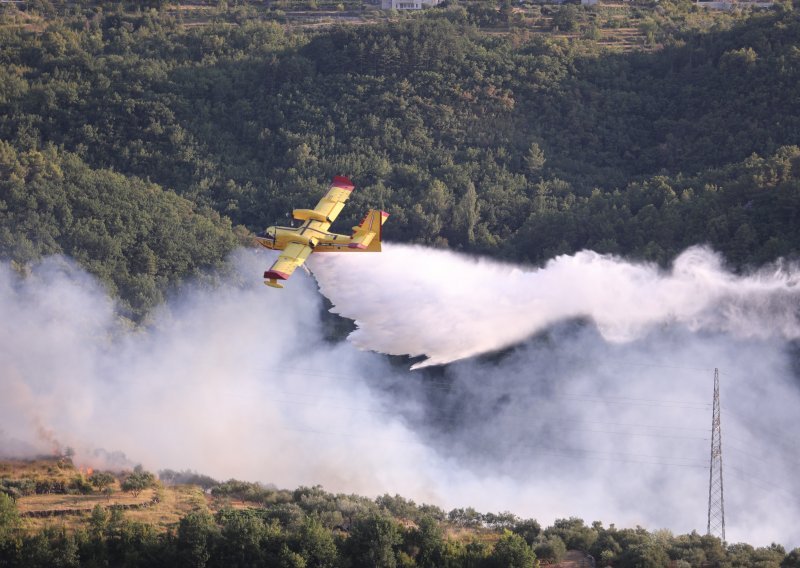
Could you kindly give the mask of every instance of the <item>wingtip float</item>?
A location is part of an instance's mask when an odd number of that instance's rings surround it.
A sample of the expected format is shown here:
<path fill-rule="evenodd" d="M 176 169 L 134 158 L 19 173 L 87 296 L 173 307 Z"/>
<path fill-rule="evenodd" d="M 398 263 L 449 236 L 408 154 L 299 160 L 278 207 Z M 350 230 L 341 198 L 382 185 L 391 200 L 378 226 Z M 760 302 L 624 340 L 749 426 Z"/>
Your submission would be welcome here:
<path fill-rule="evenodd" d="M 287 280 L 295 270 L 303 264 L 312 252 L 381 252 L 382 226 L 390 214 L 380 210 L 369 210 L 362 221 L 354 228 L 351 236 L 343 235 L 329 232 L 330 226 L 342 210 L 355 185 L 345 176 L 335 176 L 326 195 L 322 198 L 314 209 L 297 209 L 293 211 L 293 218 L 304 222 L 299 228 L 271 226 L 256 236 L 257 242 L 266 248 L 283 251 L 278 259 L 264 274 L 265 284 L 275 288 L 284 288 L 279 282 Z"/>

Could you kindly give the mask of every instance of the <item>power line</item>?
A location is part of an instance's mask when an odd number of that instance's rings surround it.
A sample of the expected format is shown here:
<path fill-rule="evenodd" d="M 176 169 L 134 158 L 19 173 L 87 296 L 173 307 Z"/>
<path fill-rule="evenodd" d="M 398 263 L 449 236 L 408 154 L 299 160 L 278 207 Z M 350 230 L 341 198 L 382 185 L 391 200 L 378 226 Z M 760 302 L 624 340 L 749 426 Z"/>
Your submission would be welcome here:
<path fill-rule="evenodd" d="M 338 395 L 333 396 L 322 394 L 318 392 L 301 392 L 273 389 L 269 389 L 273 392 L 289 396 L 296 396 L 301 398 L 338 400 L 347 401 L 351 400 L 350 398 Z M 611 422 L 594 421 L 586 423 L 625 426 L 631 426 L 655 429 L 674 429 L 700 431 L 708 432 L 706 428 L 649 425 Z M 625 404 L 638 405 L 638 401 L 644 399 L 630 399 L 630 402 L 623 399 L 593 398 L 584 397 L 574 397 L 580 400 L 595 402 L 607 402 L 611 401 L 618 404 Z M 529 418 L 529 414 L 508 412 L 503 416 L 517 416 L 525 418 Z M 545 395 L 530 397 L 533 398 L 551 398 Z M 676 408 L 672 406 L 664 406 L 667 408 Z M 573 399 L 570 397 L 559 397 L 564 398 Z M 372 412 L 374 410 L 366 410 Z"/>
<path fill-rule="evenodd" d="M 514 449 L 525 448 L 534 450 L 540 454 L 562 459 L 581 459 L 585 461 L 599 461 L 624 464 L 664 467 L 676 467 L 694 469 L 706 469 L 701 461 L 686 457 L 617 452 L 564 447 L 556 448 L 539 444 L 514 444 Z M 564 428 L 563 423 L 557 427 L 558 431 L 574 431 L 629 436 L 684 438 L 707 441 L 708 438 L 665 434 L 657 431 L 708 431 L 703 428 L 635 424 L 624 422 L 584 421 L 578 424 L 595 424 L 603 426 L 622 426 L 643 429 L 658 430 L 654 432 L 626 432 L 580 428 Z M 373 436 L 348 432 L 333 432 L 329 430 L 301 429 L 285 428 L 306 434 L 363 439 L 381 445 L 388 443 L 401 444 L 411 444 L 427 447 L 431 447 L 419 439 L 377 439 Z M 741 478 L 765 491 L 772 489 L 794 496 L 791 492 L 764 481 L 737 468 L 729 465 L 729 469 L 736 477 Z M 337 407 L 350 412 L 365 412 L 391 415 L 395 411 L 348 407 Z M 654 399 L 634 399 L 630 397 L 616 397 L 613 402 L 629 401 L 633 403 L 656 401 L 670 403 L 677 402 Z M 717 387 L 714 401 L 712 403 L 713 415 L 718 417 L 721 409 Z M 335 398 L 313 393 L 285 393 L 306 398 Z M 721 516 L 717 530 L 724 531 L 724 502 L 720 494 L 720 506 Z M 275 400 L 275 402 L 290 404 L 315 405 L 315 402 L 284 400 Z M 753 459 L 759 458 L 739 448 L 734 448 Z M 712 483 L 710 482 L 710 506 L 713 506 Z M 714 446 L 714 419 L 712 419 L 712 449 Z M 712 511 L 709 523 L 713 524 L 715 518 Z M 710 467 L 710 477 L 714 472 L 713 462 Z M 718 382 L 718 371 L 715 375 L 715 382 Z M 721 451 L 721 436 L 719 436 L 720 447 Z M 330 408 L 330 403 L 323 403 Z"/>
<path fill-rule="evenodd" d="M 792 452 L 800 452 L 800 444 L 786 440 L 784 437 L 785 432 L 782 432 L 768 427 L 758 423 L 758 428 L 771 437 L 772 441 L 776 442 L 784 446 L 784 448 Z M 723 413 L 735 419 L 736 423 L 749 426 L 754 423 L 752 419 L 748 419 L 724 406 L 722 409 Z"/>
<path fill-rule="evenodd" d="M 573 425 L 591 424 L 605 426 L 629 426 L 643 429 L 697 431 L 707 432 L 707 429 L 697 428 L 665 426 L 595 421 L 566 422 L 568 421 L 554 422 L 550 421 L 548 426 L 556 425 L 560 431 L 572 431 L 640 437 L 667 438 L 707 441 L 708 437 L 693 436 L 682 434 L 674 434 L 654 432 L 624 432 L 609 430 L 603 430 L 573 427 Z M 277 390 L 273 391 L 283 395 L 294 396 L 312 400 L 289 400 L 273 398 L 270 400 L 275 403 L 307 406 L 316 406 L 320 404 L 313 399 L 350 400 L 343 397 L 335 396 L 331 397 L 315 393 L 302 393 Z M 324 403 L 326 407 L 352 412 L 359 412 L 372 414 L 395 415 L 405 418 L 402 414 L 398 414 L 395 410 L 387 410 L 339 405 Z M 530 419 L 528 414 L 506 412 L 503 417 Z M 457 423 L 462 419 L 458 417 L 438 417 L 439 422 Z M 564 423 L 570 425 L 565 427 Z"/>
<path fill-rule="evenodd" d="M 557 399 L 584 402 L 602 402 L 608 404 L 632 404 L 650 407 L 658 406 L 687 409 L 706 410 L 712 406 L 707 403 L 699 401 L 693 401 L 630 397 L 600 397 L 592 394 L 574 393 L 524 393 L 527 398 L 550 399 Z M 313 378 L 323 377 L 340 380 L 353 381 L 368 385 L 363 379 L 353 377 L 349 375 L 343 375 L 322 371 L 286 368 L 285 372 L 309 376 Z M 418 386 L 431 391 L 437 390 L 451 392 L 457 385 L 455 381 L 447 381 L 439 379 L 433 379 L 421 381 Z M 485 386 L 481 388 L 481 395 L 491 394 L 508 395 L 510 391 L 505 388 Z M 405 382 L 393 381 L 400 386 L 405 386 Z"/>
<path fill-rule="evenodd" d="M 623 362 L 615 361 L 607 366 L 612 367 L 626 367 L 649 368 L 659 368 L 675 370 L 704 372 L 708 372 L 713 369 L 709 367 L 679 366 L 680 365 L 670 365 L 647 363 Z"/>
<path fill-rule="evenodd" d="M 616 452 L 609 452 L 579 448 L 555 448 L 534 444 L 515 444 L 514 448 L 525 448 L 534 449 L 542 453 L 565 456 L 584 455 L 591 455 L 593 460 L 627 463 L 705 469 L 706 465 L 702 461 L 674 456 L 662 456 L 647 454 Z M 327 430 L 319 430 L 307 428 L 295 428 L 283 427 L 284 430 L 331 437 L 368 440 L 382 446 L 386 444 L 401 444 L 418 445 L 429 449 L 429 445 L 420 440 L 409 440 L 386 438 L 376 438 L 370 435 L 351 432 L 339 432 Z M 675 460 L 684 463 L 676 463 Z"/>
<path fill-rule="evenodd" d="M 765 491 L 777 491 L 784 494 L 784 496 L 789 497 L 795 500 L 798 500 L 798 493 L 790 491 L 771 482 L 761 479 L 746 472 L 739 468 L 732 466 L 729 464 L 726 470 L 730 473 L 733 473 L 734 476 L 755 486 Z"/>
<path fill-rule="evenodd" d="M 634 432 L 625 432 L 560 426 L 556 429 L 563 432 L 579 432 L 594 433 L 638 437 L 663 438 L 708 441 L 708 437 L 692 436 L 673 434 Z M 325 405 L 329 408 L 333 408 L 350 412 L 355 412 L 390 415 L 397 415 L 395 411 L 348 407 L 333 405 Z M 272 402 L 284 404 L 290 404 L 306 406 L 318 406 L 313 402 L 272 399 Z M 461 420 L 457 418 L 444 418 L 439 420 L 445 422 L 455 423 Z M 576 424 L 610 424 L 608 423 L 584 421 Z M 563 424 L 566 422 L 554 423 L 552 422 L 547 425 L 559 424 Z M 517 417 L 523 417 L 521 414 Z M 665 427 L 657 427 L 664 429 Z"/>
<path fill-rule="evenodd" d="M 555 448 L 538 444 L 515 444 L 514 448 L 522 448 L 535 449 L 541 454 L 545 454 L 568 458 L 582 457 L 589 460 L 640 465 L 647 465 L 696 469 L 706 469 L 708 465 L 700 460 L 685 457 L 623 452 L 611 452 L 581 448 Z M 419 439 L 377 438 L 370 434 L 315 429 L 311 428 L 294 428 L 284 427 L 283 430 L 329 437 L 367 440 L 379 446 L 390 444 L 413 445 L 430 448 L 428 444 Z M 797 494 L 752 475 L 734 466 L 728 465 L 728 472 L 765 491 L 779 491 L 788 496 L 796 498 Z"/>
<path fill-rule="evenodd" d="M 535 449 L 540 453 L 565 458 L 583 456 L 587 459 L 625 463 L 673 467 L 702 468 L 709 467 L 710 478 L 714 473 L 714 463 L 707 466 L 687 458 L 638 454 L 626 454 L 574 448 L 555 448 L 527 444 L 514 446 Z M 524 393 L 527 399 L 567 400 L 571 401 L 691 410 L 703 410 L 712 409 L 712 415 L 719 415 L 723 409 L 717 395 L 711 404 L 695 401 L 649 398 L 625 397 L 602 397 L 591 394 L 571 393 Z M 614 435 L 688 439 L 708 441 L 708 437 L 673 435 L 667 433 L 679 430 L 709 432 L 705 428 L 640 424 L 623 422 L 583 421 L 577 425 L 619 426 L 651 430 L 656 432 L 628 432 L 570 427 L 558 424 L 557 430 L 564 432 L 572 431 Z M 416 382 L 415 386 L 429 391 L 452 392 L 456 395 L 465 385 L 456 379 L 425 377 Z M 360 378 L 322 370 L 287 368 L 285 372 L 320 379 L 357 382 L 367 387 L 377 386 Z M 417 440 L 375 440 L 371 435 L 361 436 L 351 433 L 295 429 L 308 434 L 344 437 L 360 437 L 381 443 L 425 444 Z M 740 469 L 729 466 L 735 475 L 765 490 L 768 486 L 794 496 L 794 494 L 746 473 Z M 298 393 L 284 390 L 284 394 L 308 399 L 351 400 L 340 396 L 328 396 L 318 393 Z M 697 367 L 629 363 L 627 366 L 662 368 L 696 371 L 707 370 Z M 388 415 L 397 414 L 396 410 L 383 410 L 338 406 L 343 410 L 350 412 L 364 412 Z M 483 397 L 494 395 L 509 395 L 509 389 L 502 386 L 491 388 L 483 387 L 480 393 Z M 408 384 L 392 377 L 390 382 L 380 381 L 377 385 L 387 390 L 393 387 L 404 387 Z M 720 490 L 720 504 L 721 516 L 719 529 L 724 530 L 724 504 Z M 274 400 L 279 403 L 314 405 L 311 401 Z M 730 446 L 736 451 L 753 459 L 762 459 L 739 447 Z M 716 442 L 714 424 L 712 418 L 712 449 Z M 439 418 L 452 423 L 458 418 Z M 526 416 L 514 413 L 504 413 L 505 416 Z M 715 382 L 719 377 L 719 371 L 715 368 Z M 712 501 L 712 484 L 710 479 L 710 501 Z M 725 414 L 735 414 L 725 407 Z M 721 459 L 721 436 L 718 435 L 720 450 Z M 740 423 L 743 418 L 737 417 Z M 326 403 L 328 407 L 336 407 Z"/>
<path fill-rule="evenodd" d="M 739 453 L 752 459 L 757 461 L 762 462 L 769 458 L 770 456 L 763 454 L 759 456 L 752 453 L 729 442 L 726 442 L 726 448 L 731 449 Z M 781 455 L 781 459 L 785 461 L 791 462 L 799 466 L 800 466 L 800 459 L 795 458 L 787 455 Z M 730 437 L 728 435 L 726 432 L 726 439 Z"/>

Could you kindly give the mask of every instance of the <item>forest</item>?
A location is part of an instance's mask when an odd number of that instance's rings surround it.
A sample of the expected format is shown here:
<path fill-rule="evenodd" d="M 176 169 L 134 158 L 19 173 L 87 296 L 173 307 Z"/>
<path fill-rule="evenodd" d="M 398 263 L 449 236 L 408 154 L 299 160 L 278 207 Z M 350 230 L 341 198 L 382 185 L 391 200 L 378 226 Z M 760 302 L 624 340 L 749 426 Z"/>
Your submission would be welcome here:
<path fill-rule="evenodd" d="M 349 175 L 358 186 L 340 224 L 347 227 L 366 206 L 379 206 L 393 214 L 385 238 L 473 252 L 537 265 L 556 255 L 588 249 L 666 265 L 689 244 L 707 244 L 723 254 L 733 270 L 746 270 L 780 258 L 795 259 L 800 237 L 800 18 L 790 4 L 778 4 L 771 10 L 709 16 L 685 0 L 671 0 L 648 12 L 647 29 L 658 47 L 623 53 L 606 50 L 590 37 L 563 38 L 509 26 L 507 33 L 484 33 L 487 13 L 500 17 L 504 6 L 483 3 L 449 6 L 373 25 L 293 29 L 244 7 L 221 9 L 203 26 L 187 26 L 172 12 L 93 2 L 49 15 L 53 4 L 31 2 L 25 17 L 9 8 L 0 29 L 0 157 L 4 174 L 0 183 L 0 254 L 22 265 L 44 254 L 65 251 L 102 279 L 136 319 L 159 302 L 170 285 L 219 266 L 227 253 L 251 233 L 284 218 L 293 207 L 312 206 L 334 174 Z M 586 18 L 589 8 L 566 7 Z M 119 208 L 118 200 L 144 205 Z"/>
<path fill-rule="evenodd" d="M 522 519 L 511 513 L 481 513 L 471 508 L 445 510 L 389 494 L 370 499 L 356 495 L 326 493 L 321 487 L 300 487 L 292 491 L 236 480 L 221 482 L 192 471 L 163 470 L 157 476 L 140 468 L 120 473 L 97 471 L 87 477 L 62 459 L 56 469 L 70 476 L 62 482 L 52 476 L 32 475 L 18 479 L 0 478 L 0 567 L 140 566 L 333 568 L 340 567 L 417 567 L 528 568 L 560 562 L 570 549 L 594 557 L 599 565 L 620 568 L 647 568 L 716 566 L 726 568 L 790 568 L 800 566 L 800 548 L 788 553 L 779 545 L 758 548 L 745 544 L 725 544 L 715 537 L 694 533 L 676 536 L 666 530 L 620 529 L 596 521 L 589 525 L 579 518 L 557 519 L 551 526 L 543 527 L 534 519 Z M 121 491 L 154 490 L 152 501 L 168 501 L 170 493 L 184 493 L 194 486 L 200 492 L 191 511 L 183 514 L 177 523 L 167 528 L 127 518 L 124 510 L 112 503 L 98 504 L 69 528 L 54 522 L 35 532 L 19 530 L 23 519 L 14 501 L 41 494 L 58 493 L 77 494 L 110 493 L 108 488 L 117 481 Z"/>
<path fill-rule="evenodd" d="M 771 9 L 708 14 L 687 0 L 634 1 L 646 45 L 630 51 L 609 50 L 599 44 L 598 9 L 573 5 L 547 9 L 551 31 L 534 30 L 515 20 L 509 2 L 447 2 L 437 8 L 369 23 L 302 28 L 284 24 L 279 10 L 256 9 L 244 2 L 220 2 L 203 25 L 189 25 L 166 3 L 34 1 L 0 8 L 0 257 L 21 273 L 43 255 L 66 254 L 99 278 L 119 302 L 121 314 L 139 323 L 183 280 L 213 278 L 233 248 L 251 245 L 251 234 L 284 219 L 293 207 L 312 207 L 334 174 L 349 175 L 357 188 L 336 227 L 350 227 L 367 206 L 382 207 L 392 215 L 384 239 L 453 249 L 538 266 L 556 255 L 588 249 L 667 266 L 688 245 L 707 244 L 722 254 L 732 271 L 747 271 L 781 259 L 797 260 L 800 243 L 800 6 L 778 1 Z M 211 494 L 246 502 L 252 507 L 190 510 L 168 531 L 129 520 L 119 511 L 98 507 L 80 530 L 23 531 L 15 502 L 20 487 L 0 486 L 0 566 L 528 566 L 560 560 L 567 549 L 582 550 L 616 566 L 800 566 L 800 550 L 723 543 L 710 536 L 672 534 L 563 519 L 544 529 L 534 520 L 468 510 L 445 511 L 396 497 L 370 498 L 330 494 L 318 487 L 286 491 L 233 481 L 208 485 Z M 471 539 L 477 529 L 490 537 Z"/>

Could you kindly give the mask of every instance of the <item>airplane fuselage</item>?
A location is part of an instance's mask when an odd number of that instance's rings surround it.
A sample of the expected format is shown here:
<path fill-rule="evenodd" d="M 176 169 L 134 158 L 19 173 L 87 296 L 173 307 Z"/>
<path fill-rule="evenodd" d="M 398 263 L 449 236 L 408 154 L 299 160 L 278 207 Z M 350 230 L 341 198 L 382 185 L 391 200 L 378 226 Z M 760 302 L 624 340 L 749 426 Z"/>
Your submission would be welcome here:
<path fill-rule="evenodd" d="M 289 243 L 300 243 L 310 246 L 315 252 L 346 251 L 359 248 L 352 244 L 353 239 L 349 236 L 333 233 L 316 228 L 303 226 L 298 228 L 275 226 L 270 226 L 261 234 L 256 236 L 257 242 L 266 248 L 274 250 L 284 250 Z"/>

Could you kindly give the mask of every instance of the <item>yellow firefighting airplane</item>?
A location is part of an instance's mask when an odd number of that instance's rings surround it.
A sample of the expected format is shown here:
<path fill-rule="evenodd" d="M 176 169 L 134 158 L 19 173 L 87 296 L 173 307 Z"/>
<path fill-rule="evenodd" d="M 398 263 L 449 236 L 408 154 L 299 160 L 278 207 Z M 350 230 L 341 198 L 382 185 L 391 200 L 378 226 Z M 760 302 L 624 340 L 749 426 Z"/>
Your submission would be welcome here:
<path fill-rule="evenodd" d="M 302 265 L 312 252 L 380 252 L 382 225 L 390 214 L 379 210 L 369 210 L 359 225 L 354 227 L 352 237 L 328 232 L 329 227 L 342 210 L 354 187 L 351 181 L 345 177 L 335 176 L 331 184 L 330 189 L 313 210 L 305 209 L 297 209 L 293 211 L 293 218 L 304 222 L 299 228 L 271 226 L 256 236 L 257 242 L 265 248 L 283 251 L 276 262 L 264 273 L 265 285 L 277 288 L 283 287 L 277 280 L 286 280 L 298 267 Z"/>

